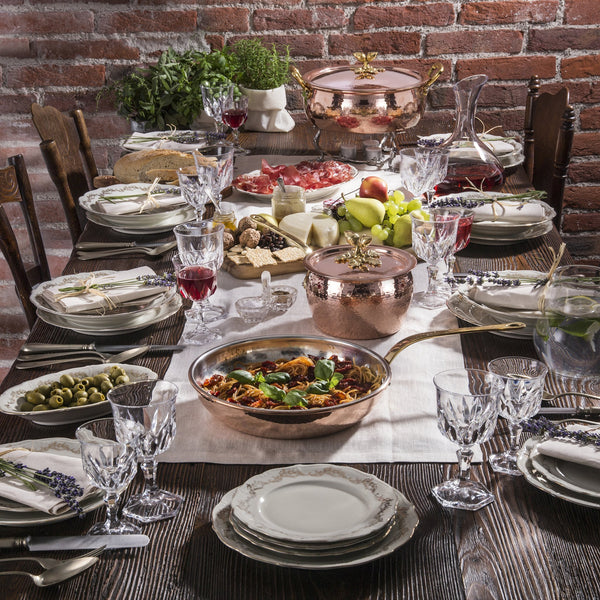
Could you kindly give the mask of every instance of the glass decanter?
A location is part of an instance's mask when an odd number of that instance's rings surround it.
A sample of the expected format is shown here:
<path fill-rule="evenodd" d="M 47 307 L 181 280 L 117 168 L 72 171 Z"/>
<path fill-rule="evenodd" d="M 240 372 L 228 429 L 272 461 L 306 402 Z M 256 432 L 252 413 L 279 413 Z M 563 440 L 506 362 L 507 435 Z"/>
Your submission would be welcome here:
<path fill-rule="evenodd" d="M 457 112 L 455 128 L 450 137 L 438 147 L 449 150 L 449 157 L 447 175 L 443 182 L 436 186 L 436 191 L 438 195 L 460 192 L 466 189 L 473 188 L 488 190 L 498 187 L 504 183 L 504 170 L 501 164 L 490 148 L 479 139 L 475 131 L 474 123 L 477 100 L 482 89 L 489 78 L 485 75 L 476 75 L 463 79 L 454 85 L 454 90 L 457 108 Z"/>

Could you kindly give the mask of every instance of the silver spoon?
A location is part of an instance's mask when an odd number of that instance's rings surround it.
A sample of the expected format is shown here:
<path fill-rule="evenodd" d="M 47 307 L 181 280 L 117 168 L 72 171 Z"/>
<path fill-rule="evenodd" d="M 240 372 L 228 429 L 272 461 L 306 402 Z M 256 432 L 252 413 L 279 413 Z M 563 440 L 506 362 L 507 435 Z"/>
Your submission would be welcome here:
<path fill-rule="evenodd" d="M 77 258 L 81 260 L 88 260 L 108 257 L 120 255 L 139 254 L 139 253 L 151 256 L 158 256 L 176 247 L 177 243 L 176 241 L 171 241 L 156 247 L 142 246 L 93 251 L 81 251 L 77 252 Z"/>
<path fill-rule="evenodd" d="M 41 587 L 47 587 L 62 582 L 76 575 L 89 568 L 99 560 L 99 557 L 93 556 L 88 557 L 83 557 L 66 561 L 66 563 L 44 571 L 38 575 L 33 574 L 26 571 L 6 571 L 0 572 L 0 576 L 5 575 L 24 575 L 30 577 L 36 586 Z"/>
<path fill-rule="evenodd" d="M 118 354 L 112 355 L 94 356 L 84 355 L 76 357 L 67 358 L 59 356 L 46 360 L 24 361 L 17 363 L 15 368 L 22 370 L 54 365 L 58 362 L 62 364 L 77 362 L 90 362 L 103 364 L 110 363 L 118 363 L 125 362 L 131 359 L 147 352 L 151 346 L 145 345 L 132 348 Z"/>
<path fill-rule="evenodd" d="M 284 194 L 288 192 L 287 191 L 285 187 L 284 182 L 282 177 L 278 177 L 277 180 L 276 180 L 279 187 Z"/>

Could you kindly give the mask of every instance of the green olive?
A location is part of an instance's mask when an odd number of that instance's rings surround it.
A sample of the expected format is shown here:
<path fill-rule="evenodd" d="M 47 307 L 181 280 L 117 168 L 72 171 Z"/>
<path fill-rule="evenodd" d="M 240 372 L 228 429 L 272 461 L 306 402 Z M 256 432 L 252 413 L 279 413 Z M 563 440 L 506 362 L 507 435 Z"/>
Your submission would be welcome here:
<path fill-rule="evenodd" d="M 87 399 L 88 395 L 87 391 L 83 390 L 78 390 L 74 395 L 75 400 L 80 400 L 78 399 L 83 398 Z"/>
<path fill-rule="evenodd" d="M 59 381 L 55 381 L 50 384 L 51 390 L 57 389 L 62 387 Z"/>
<path fill-rule="evenodd" d="M 75 406 L 82 406 L 87 404 L 88 403 L 88 399 L 87 396 L 81 396 L 79 397 L 78 397 L 75 403 Z"/>
<path fill-rule="evenodd" d="M 63 388 L 61 391 L 61 395 L 63 399 L 65 402 L 69 402 L 73 397 L 73 393 L 72 389 L 67 388 Z"/>
<path fill-rule="evenodd" d="M 42 411 L 49 410 L 49 406 L 46 404 L 39 404 L 35 406 L 34 406 L 32 410 L 37 412 L 38 411 Z"/>
<path fill-rule="evenodd" d="M 46 399 L 44 395 L 36 391 L 31 391 L 27 393 L 25 397 L 27 401 L 28 402 L 34 405 L 38 405 L 44 403 Z"/>
<path fill-rule="evenodd" d="M 45 384 L 38 386 L 35 391 L 36 391 L 42 394 L 46 397 L 48 397 L 51 395 L 52 389 L 51 385 L 47 384 Z"/>
<path fill-rule="evenodd" d="M 81 378 L 80 384 L 84 386 L 87 389 L 91 384 L 92 386 L 92 382 L 90 378 L 83 378 L 82 380 Z"/>
<path fill-rule="evenodd" d="M 89 403 L 92 404 L 101 402 L 105 400 L 105 395 L 99 392 L 96 392 L 89 395 L 88 400 Z"/>
<path fill-rule="evenodd" d="M 115 385 L 120 385 L 124 384 L 129 383 L 130 379 L 129 378 L 126 374 L 122 374 L 124 375 L 121 375 L 115 379 Z"/>
<path fill-rule="evenodd" d="M 30 411 L 34 410 L 35 406 L 35 405 L 32 404 L 24 400 L 20 403 L 19 407 L 19 411 Z"/>
<path fill-rule="evenodd" d="M 110 380 L 106 380 L 104 381 L 103 381 L 100 387 L 102 393 L 106 394 L 108 391 L 114 387 L 112 383 Z"/>
<path fill-rule="evenodd" d="M 74 378 L 71 375 L 67 374 L 62 374 L 60 378 L 60 382 L 63 387 L 68 388 L 73 387 L 75 384 Z"/>
<path fill-rule="evenodd" d="M 75 385 L 73 389 L 76 391 L 81 391 L 79 390 L 85 391 L 85 386 L 80 382 L 76 384 Z"/>
<path fill-rule="evenodd" d="M 63 398 L 64 397 L 56 395 L 52 395 L 48 401 L 48 403 L 49 407 L 55 409 L 60 408 L 63 406 L 64 402 Z"/>
<path fill-rule="evenodd" d="M 118 377 L 126 374 L 122 367 L 114 367 L 111 369 L 110 376 L 113 379 L 119 378 Z"/>

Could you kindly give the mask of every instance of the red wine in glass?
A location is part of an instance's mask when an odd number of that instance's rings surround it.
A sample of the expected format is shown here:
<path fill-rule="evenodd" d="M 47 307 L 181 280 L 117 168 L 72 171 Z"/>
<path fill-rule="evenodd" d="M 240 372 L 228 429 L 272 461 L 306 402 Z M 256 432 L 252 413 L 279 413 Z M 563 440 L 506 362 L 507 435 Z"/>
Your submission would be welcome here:
<path fill-rule="evenodd" d="M 206 299 L 214 293 L 216 289 L 216 272 L 208 268 L 200 266 L 186 266 L 177 271 L 177 279 L 178 287 L 182 296 L 193 301 L 198 301 Z"/>
<path fill-rule="evenodd" d="M 459 218 L 456 241 L 454 250 L 457 252 L 465 248 L 468 244 L 470 240 L 471 230 L 473 222 L 473 215 L 472 213 L 469 215 L 463 216 Z"/>
<path fill-rule="evenodd" d="M 222 117 L 224 123 L 233 129 L 237 129 L 243 125 L 247 118 L 247 110 L 241 109 L 228 109 L 223 112 Z"/>

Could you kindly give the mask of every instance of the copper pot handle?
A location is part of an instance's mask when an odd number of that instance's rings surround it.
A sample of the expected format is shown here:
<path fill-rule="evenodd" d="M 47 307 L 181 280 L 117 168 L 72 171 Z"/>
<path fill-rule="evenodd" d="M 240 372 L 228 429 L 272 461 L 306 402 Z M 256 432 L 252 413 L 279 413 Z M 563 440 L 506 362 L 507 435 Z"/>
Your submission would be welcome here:
<path fill-rule="evenodd" d="M 434 63 L 430 68 L 428 72 L 428 81 L 421 87 L 420 91 L 422 95 L 427 95 L 430 88 L 437 80 L 441 75 L 445 69 L 441 63 Z"/>
<path fill-rule="evenodd" d="M 305 82 L 297 67 L 291 65 L 290 70 L 292 76 L 302 88 L 304 92 L 308 93 L 312 91 L 311 86 Z"/>
<path fill-rule="evenodd" d="M 396 343 L 387 353 L 384 358 L 389 363 L 403 350 L 407 347 L 415 343 L 423 340 L 457 334 L 461 335 L 463 334 L 474 333 L 498 330 L 501 331 L 520 329 L 526 327 L 525 323 L 519 322 L 506 323 L 483 326 L 477 326 L 425 332 L 412 335 L 405 338 Z"/>

